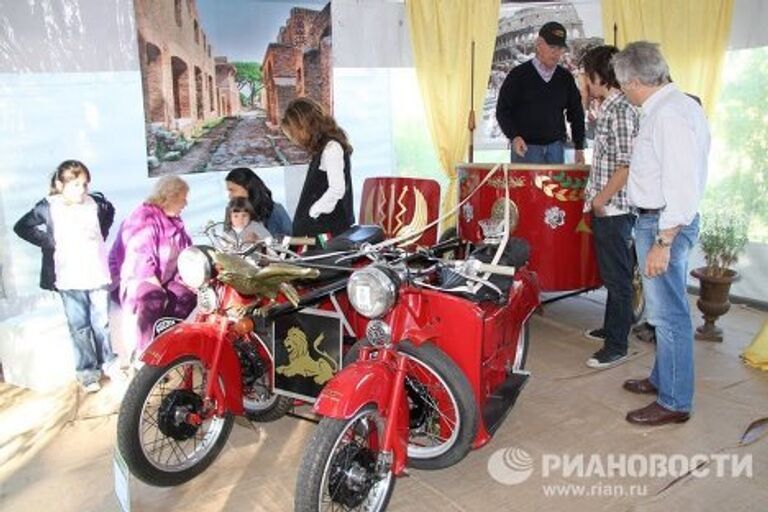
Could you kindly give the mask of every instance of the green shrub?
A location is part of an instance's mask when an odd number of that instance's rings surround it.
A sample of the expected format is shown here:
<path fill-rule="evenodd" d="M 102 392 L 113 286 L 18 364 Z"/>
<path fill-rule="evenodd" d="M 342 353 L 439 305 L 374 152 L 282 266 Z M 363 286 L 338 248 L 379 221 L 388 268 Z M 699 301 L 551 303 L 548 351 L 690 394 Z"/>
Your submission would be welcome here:
<path fill-rule="evenodd" d="M 699 238 L 699 243 L 707 264 L 707 274 L 713 276 L 722 276 L 727 269 L 737 262 L 739 256 L 745 248 L 748 238 L 748 221 L 744 215 L 731 211 L 720 210 L 704 217 Z"/>

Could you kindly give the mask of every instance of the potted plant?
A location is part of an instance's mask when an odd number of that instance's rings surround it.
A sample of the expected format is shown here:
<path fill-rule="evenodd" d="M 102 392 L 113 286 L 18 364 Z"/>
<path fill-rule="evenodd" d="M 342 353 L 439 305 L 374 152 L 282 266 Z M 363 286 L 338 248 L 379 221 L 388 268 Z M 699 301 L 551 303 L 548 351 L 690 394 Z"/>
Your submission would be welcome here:
<path fill-rule="evenodd" d="M 721 342 L 723 338 L 721 329 L 715 325 L 716 320 L 730 309 L 729 294 L 731 285 L 738 277 L 738 272 L 730 267 L 735 263 L 745 247 L 748 240 L 748 222 L 743 215 L 729 211 L 721 211 L 705 217 L 699 237 L 699 243 L 707 265 L 690 271 L 692 275 L 700 280 L 700 291 L 697 305 L 706 323 L 696 329 L 696 339 Z"/>

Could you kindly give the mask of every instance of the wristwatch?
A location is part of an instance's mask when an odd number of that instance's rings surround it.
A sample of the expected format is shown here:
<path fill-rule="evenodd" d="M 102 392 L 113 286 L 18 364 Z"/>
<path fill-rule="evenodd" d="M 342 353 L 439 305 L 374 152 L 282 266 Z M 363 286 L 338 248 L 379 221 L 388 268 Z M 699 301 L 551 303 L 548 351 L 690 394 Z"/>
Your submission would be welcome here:
<path fill-rule="evenodd" d="M 662 248 L 667 248 L 671 246 L 673 242 L 666 241 L 661 235 L 657 235 L 655 239 L 655 244 L 658 246 Z"/>

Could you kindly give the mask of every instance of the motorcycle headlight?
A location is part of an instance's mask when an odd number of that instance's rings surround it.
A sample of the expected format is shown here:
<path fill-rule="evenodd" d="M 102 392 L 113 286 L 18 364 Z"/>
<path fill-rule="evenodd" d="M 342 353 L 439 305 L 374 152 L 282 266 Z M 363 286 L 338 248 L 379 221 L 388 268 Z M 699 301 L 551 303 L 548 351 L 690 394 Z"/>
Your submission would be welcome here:
<path fill-rule="evenodd" d="M 387 269 L 372 265 L 353 273 L 350 277 L 347 287 L 348 295 L 351 303 L 357 312 L 368 318 L 378 318 L 389 312 L 395 303 L 399 282 L 396 275 Z"/>
<path fill-rule="evenodd" d="M 184 249 L 180 254 L 177 261 L 177 267 L 181 278 L 184 283 L 191 288 L 198 289 L 210 279 L 212 274 L 212 268 L 211 261 L 203 250 L 196 246 L 191 246 Z"/>

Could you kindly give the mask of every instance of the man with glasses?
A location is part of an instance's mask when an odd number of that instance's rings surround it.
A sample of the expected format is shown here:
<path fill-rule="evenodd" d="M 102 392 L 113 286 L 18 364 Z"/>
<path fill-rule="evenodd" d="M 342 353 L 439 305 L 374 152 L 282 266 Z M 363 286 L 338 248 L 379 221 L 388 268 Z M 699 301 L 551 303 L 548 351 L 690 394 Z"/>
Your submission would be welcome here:
<path fill-rule="evenodd" d="M 571 126 L 572 137 L 576 150 L 576 163 L 584 163 L 585 122 L 581 95 L 571 72 L 558 64 L 567 49 L 565 27 L 558 22 L 548 22 L 542 26 L 535 43 L 535 58 L 512 69 L 507 76 L 500 90 L 497 104 L 496 117 L 500 127 L 512 144 L 511 162 L 546 163 L 564 163 L 564 143 L 566 139 L 565 117 Z"/>

